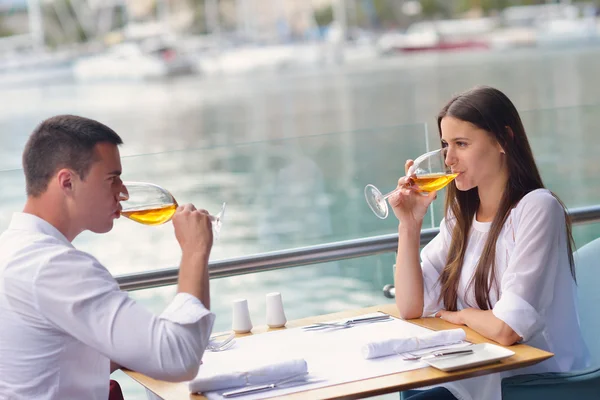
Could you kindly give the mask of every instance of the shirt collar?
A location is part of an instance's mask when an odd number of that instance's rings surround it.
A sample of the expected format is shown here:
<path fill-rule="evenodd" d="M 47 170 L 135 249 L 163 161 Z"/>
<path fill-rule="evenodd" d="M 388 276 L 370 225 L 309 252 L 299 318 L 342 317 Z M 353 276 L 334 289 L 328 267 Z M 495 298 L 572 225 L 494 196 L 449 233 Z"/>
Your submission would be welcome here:
<path fill-rule="evenodd" d="M 45 220 L 32 214 L 19 212 L 14 212 L 8 229 L 41 233 L 55 238 L 71 247 L 73 247 L 72 243 L 57 229 L 51 224 Z"/>

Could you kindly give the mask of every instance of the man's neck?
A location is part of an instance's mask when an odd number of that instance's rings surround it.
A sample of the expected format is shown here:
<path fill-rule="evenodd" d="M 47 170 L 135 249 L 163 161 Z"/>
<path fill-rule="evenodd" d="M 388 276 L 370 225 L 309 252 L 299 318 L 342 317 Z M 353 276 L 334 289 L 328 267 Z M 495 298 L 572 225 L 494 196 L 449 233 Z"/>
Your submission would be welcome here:
<path fill-rule="evenodd" d="M 70 225 L 67 211 L 65 206 L 62 204 L 41 198 L 28 197 L 27 201 L 22 212 L 33 215 L 49 223 L 65 236 L 71 243 L 80 232 L 78 230 Z"/>

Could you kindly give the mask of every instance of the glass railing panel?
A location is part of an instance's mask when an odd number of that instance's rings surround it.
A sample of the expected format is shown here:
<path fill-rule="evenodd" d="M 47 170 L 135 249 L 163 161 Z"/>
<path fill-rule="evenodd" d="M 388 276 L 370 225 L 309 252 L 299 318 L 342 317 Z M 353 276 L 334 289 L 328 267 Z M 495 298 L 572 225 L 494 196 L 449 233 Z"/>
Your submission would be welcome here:
<path fill-rule="evenodd" d="M 575 243 L 575 247 L 579 248 L 597 238 L 600 238 L 600 223 L 596 223 L 587 225 L 577 226 L 573 227 L 573 236 Z"/>
<path fill-rule="evenodd" d="M 394 253 L 384 254 L 305 266 L 211 280 L 211 310 L 217 315 L 214 331 L 231 330 L 231 305 L 233 300 L 240 298 L 248 299 L 250 313 L 254 326 L 265 325 L 265 294 L 272 292 L 281 292 L 283 299 L 286 316 L 289 320 L 390 302 L 382 294 L 382 286 L 393 282 L 392 267 L 395 261 Z M 160 313 L 177 292 L 174 286 L 164 287 L 131 292 L 131 296 L 140 301 L 155 312 Z"/>
<path fill-rule="evenodd" d="M 19 170 L 10 170 L 0 171 L 0 232 L 1 232 L 8 228 L 13 212 L 22 210 L 26 200 L 25 178 L 22 170 L 18 169 Z"/>
<path fill-rule="evenodd" d="M 227 214 L 221 237 L 213 249 L 212 260 L 394 232 L 398 223 L 392 214 L 385 220 L 377 219 L 366 206 L 363 194 L 364 185 L 371 182 L 385 192 L 392 189 L 396 181 L 402 175 L 404 161 L 440 145 L 436 127 L 428 130 L 425 124 L 414 124 L 251 143 L 123 157 L 124 179 L 154 182 L 169 189 L 181 203 L 191 202 L 214 213 L 218 210 L 221 201 L 228 201 Z M 592 184 L 598 171 L 595 159 L 600 150 L 600 143 L 594 140 L 593 133 L 600 125 L 599 106 L 573 107 L 525 111 L 521 113 L 539 167 L 546 184 L 570 207 L 599 203 L 600 185 Z M 74 243 L 79 247 L 96 255 L 116 274 L 138 272 L 178 265 L 179 249 L 173 237 L 171 223 L 158 227 L 146 227 L 123 219 L 116 222 L 114 230 L 108 235 L 82 234 Z M 0 171 L 3 188 L 0 206 L 0 228 L 5 227 L 12 211 L 21 209 L 25 198 L 22 171 Z M 444 192 L 432 205 L 433 212 L 426 216 L 424 227 L 437 226 L 443 215 Z M 577 242 L 587 242 L 597 235 L 594 227 L 575 230 Z M 124 145 L 123 154 L 131 151 Z"/>
<path fill-rule="evenodd" d="M 600 185 L 597 180 L 600 173 L 600 164 L 598 160 L 600 153 L 600 143 L 597 139 L 597 133 L 600 129 L 600 106 L 594 105 L 525 111 L 521 114 L 533 151 L 539 169 L 546 187 L 553 191 L 569 207 L 576 207 L 600 204 Z M 578 247 L 600 236 L 600 223 L 576 227 L 573 231 L 574 237 Z"/>
<path fill-rule="evenodd" d="M 392 214 L 385 220 L 378 219 L 367 206 L 363 192 L 366 183 L 373 183 L 386 192 L 394 188 L 399 177 L 403 175 L 404 161 L 426 152 L 425 128 L 423 124 L 401 126 L 227 146 L 126 157 L 122 159 L 124 180 L 149 181 L 167 188 L 181 204 L 189 202 L 216 214 L 222 201 L 228 202 L 226 215 L 219 240 L 214 245 L 211 259 L 215 260 L 388 233 L 396 230 L 397 221 Z M 174 237 L 172 223 L 149 228 L 121 217 L 109 234 L 101 235 L 85 232 L 74 241 L 76 246 L 97 256 L 116 275 L 175 266 L 179 263 L 180 250 Z M 432 226 L 433 220 L 428 216 L 424 228 Z"/>
<path fill-rule="evenodd" d="M 597 133 L 600 129 L 600 106 L 580 106 L 528 111 L 521 113 L 533 150 L 535 158 L 546 186 L 557 194 L 569 208 L 600 203 L 600 185 L 596 184 L 600 170 L 598 159 L 600 152 L 600 143 L 597 139 Z"/>

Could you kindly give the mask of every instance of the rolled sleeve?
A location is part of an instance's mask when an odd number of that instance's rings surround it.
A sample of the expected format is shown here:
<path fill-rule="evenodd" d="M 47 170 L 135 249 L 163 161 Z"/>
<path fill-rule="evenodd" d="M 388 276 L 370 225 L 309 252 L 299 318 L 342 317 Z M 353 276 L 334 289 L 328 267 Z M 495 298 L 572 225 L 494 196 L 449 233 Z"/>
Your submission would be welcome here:
<path fill-rule="evenodd" d="M 182 325 L 187 325 L 195 323 L 207 315 L 210 318 L 214 319 L 214 315 L 208 310 L 204 306 L 200 300 L 188 293 L 178 293 L 165 310 L 161 313 L 160 317 Z"/>
<path fill-rule="evenodd" d="M 516 294 L 510 292 L 506 292 L 502 296 L 500 300 L 496 303 L 492 311 L 494 315 L 512 328 L 522 339 L 522 341 L 528 341 L 543 326 L 541 316 L 533 306 Z"/>

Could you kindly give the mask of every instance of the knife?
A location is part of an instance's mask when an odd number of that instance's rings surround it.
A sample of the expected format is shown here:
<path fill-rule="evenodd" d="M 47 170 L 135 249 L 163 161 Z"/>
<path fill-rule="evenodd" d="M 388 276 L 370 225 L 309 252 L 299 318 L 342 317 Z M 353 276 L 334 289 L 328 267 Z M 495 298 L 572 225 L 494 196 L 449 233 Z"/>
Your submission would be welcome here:
<path fill-rule="evenodd" d="M 243 388 L 222 393 L 222 396 L 227 398 L 231 397 L 235 397 L 244 395 L 251 394 L 274 389 L 283 384 L 292 382 L 295 380 L 308 374 L 308 372 L 296 375 L 278 381 L 274 383 Z M 304 384 L 313 383 L 312 381 L 304 380 L 297 383 L 300 384 Z"/>
<path fill-rule="evenodd" d="M 404 361 L 423 360 L 452 355 L 471 354 L 475 352 L 470 349 L 468 350 L 462 350 L 442 351 L 438 351 L 427 354 L 420 356 L 415 356 L 407 357 L 403 358 Z"/>

